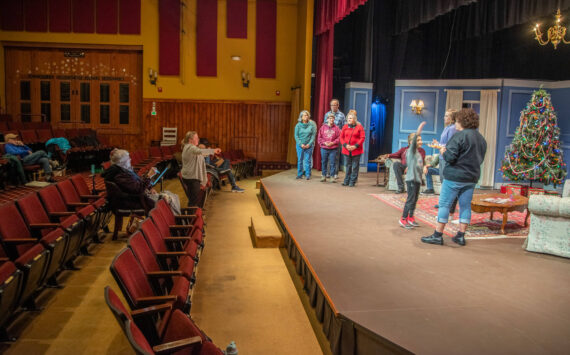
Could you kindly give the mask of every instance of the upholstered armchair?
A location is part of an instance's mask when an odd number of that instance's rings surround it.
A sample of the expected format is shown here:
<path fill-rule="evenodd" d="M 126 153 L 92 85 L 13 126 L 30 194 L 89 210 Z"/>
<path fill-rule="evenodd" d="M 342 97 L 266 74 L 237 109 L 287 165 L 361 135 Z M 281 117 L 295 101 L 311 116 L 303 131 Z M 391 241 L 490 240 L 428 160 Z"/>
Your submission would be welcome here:
<path fill-rule="evenodd" d="M 529 234 L 523 246 L 528 251 L 545 253 L 570 258 L 570 180 L 566 180 L 564 186 L 562 198 L 556 196 L 542 195 L 531 195 L 529 201 L 530 223 Z"/>

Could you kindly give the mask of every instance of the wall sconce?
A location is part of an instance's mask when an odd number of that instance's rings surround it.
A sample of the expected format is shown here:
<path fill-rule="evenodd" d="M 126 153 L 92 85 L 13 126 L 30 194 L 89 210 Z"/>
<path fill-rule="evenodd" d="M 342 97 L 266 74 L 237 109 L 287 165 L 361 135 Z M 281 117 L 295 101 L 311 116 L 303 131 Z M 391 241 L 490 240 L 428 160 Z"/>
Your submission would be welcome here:
<path fill-rule="evenodd" d="M 157 81 L 157 77 L 158 75 L 157 71 L 156 71 L 151 68 L 149 70 L 149 80 L 151 85 L 156 85 Z"/>
<path fill-rule="evenodd" d="M 241 74 L 241 78 L 243 87 L 245 88 L 249 88 L 250 78 L 250 73 L 248 72 L 242 71 Z"/>
<path fill-rule="evenodd" d="M 414 114 L 420 115 L 423 108 L 424 108 L 424 104 L 423 100 L 419 99 L 421 100 L 412 100 L 411 104 L 410 105 L 411 109 Z"/>

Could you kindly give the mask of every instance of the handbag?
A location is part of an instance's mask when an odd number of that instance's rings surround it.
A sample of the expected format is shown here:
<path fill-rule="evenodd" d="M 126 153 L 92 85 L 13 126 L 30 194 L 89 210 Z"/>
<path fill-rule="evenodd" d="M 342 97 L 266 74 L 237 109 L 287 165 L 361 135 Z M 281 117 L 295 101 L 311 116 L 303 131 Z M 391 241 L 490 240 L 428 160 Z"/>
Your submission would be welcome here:
<path fill-rule="evenodd" d="M 127 233 L 130 235 L 134 233 L 139 229 L 141 225 L 144 220 L 143 218 L 135 214 L 132 214 L 129 216 L 129 220 L 127 225 L 126 228 Z"/>

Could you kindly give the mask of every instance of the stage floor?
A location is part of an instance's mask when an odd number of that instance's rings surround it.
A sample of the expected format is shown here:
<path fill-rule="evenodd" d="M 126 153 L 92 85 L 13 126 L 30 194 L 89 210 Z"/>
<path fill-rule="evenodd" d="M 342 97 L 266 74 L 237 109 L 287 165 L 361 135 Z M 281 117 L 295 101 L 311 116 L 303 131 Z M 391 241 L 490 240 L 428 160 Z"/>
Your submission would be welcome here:
<path fill-rule="evenodd" d="M 358 186 L 351 188 L 331 183 L 319 183 L 320 173 L 314 170 L 312 180 L 296 180 L 294 169 L 262 179 L 263 187 L 271 199 L 280 217 L 318 279 L 334 309 L 342 316 L 411 352 L 426 354 L 468 353 L 479 354 L 567 354 L 570 348 L 570 259 L 527 252 L 522 249 L 523 239 L 469 240 L 466 247 L 458 247 L 446 236 L 443 246 L 422 244 L 419 237 L 430 234 L 434 230 L 426 225 L 408 231 L 397 225 L 401 212 L 368 195 L 383 192 L 384 188 L 375 186 L 375 173 L 360 174 Z"/>

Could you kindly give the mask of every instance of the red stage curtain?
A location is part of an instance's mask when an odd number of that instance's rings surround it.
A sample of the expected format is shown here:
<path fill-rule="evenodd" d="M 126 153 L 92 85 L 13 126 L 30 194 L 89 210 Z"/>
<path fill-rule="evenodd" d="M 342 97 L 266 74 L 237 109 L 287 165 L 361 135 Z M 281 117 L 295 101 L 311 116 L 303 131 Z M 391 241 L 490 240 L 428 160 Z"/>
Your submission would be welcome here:
<path fill-rule="evenodd" d="M 73 0 L 72 6 L 73 18 L 73 32 L 82 33 L 94 33 L 94 16 L 95 8 L 94 4 L 94 0 Z"/>
<path fill-rule="evenodd" d="M 24 5 L 25 15 L 25 25 L 26 31 L 35 32 L 47 32 L 47 0 L 26 0 Z"/>
<path fill-rule="evenodd" d="M 227 20 L 227 38 L 238 38 L 247 39 L 247 11 L 248 7 L 247 0 L 227 0 L 226 16 Z"/>
<path fill-rule="evenodd" d="M 118 27 L 118 0 L 97 0 L 96 7 L 96 20 L 97 24 L 96 29 L 97 33 L 112 34 L 116 34 Z"/>
<path fill-rule="evenodd" d="M 334 38 L 334 25 L 358 7 L 366 2 L 366 0 L 316 0 L 315 9 L 315 26 L 314 33 L 317 37 L 317 50 L 316 77 L 314 97 L 314 113 L 313 118 L 317 124 L 317 130 L 321 127 L 324 115 L 329 109 L 329 102 L 332 98 L 332 82 L 333 60 Z M 319 148 L 316 143 L 313 155 L 316 169 L 321 170 L 321 157 Z"/>
<path fill-rule="evenodd" d="M 49 32 L 71 32 L 71 0 L 49 0 Z"/>
<path fill-rule="evenodd" d="M 179 0 L 159 0 L 159 74 L 164 75 L 179 75 L 180 71 L 180 4 Z"/>
<path fill-rule="evenodd" d="M 335 24 L 341 20 L 361 5 L 365 3 L 368 0 L 316 0 L 315 9 L 315 35 L 319 35 L 324 32 L 333 28 Z"/>
<path fill-rule="evenodd" d="M 141 22 L 141 0 L 119 0 L 119 30 L 120 34 L 140 34 Z"/>
<path fill-rule="evenodd" d="M 196 49 L 196 68 L 197 76 L 217 76 L 217 1 L 205 0 L 197 0 Z"/>
<path fill-rule="evenodd" d="M 22 31 L 24 28 L 23 0 L 16 0 L 12 1 L 0 1 L 0 11 L 1 29 L 9 31 Z"/>

